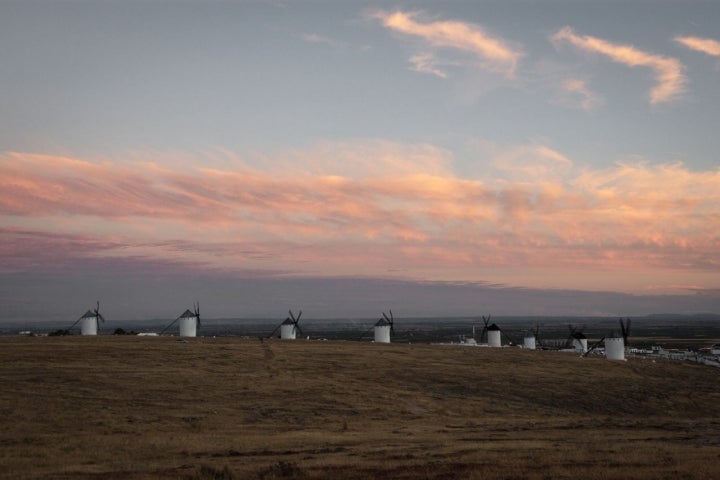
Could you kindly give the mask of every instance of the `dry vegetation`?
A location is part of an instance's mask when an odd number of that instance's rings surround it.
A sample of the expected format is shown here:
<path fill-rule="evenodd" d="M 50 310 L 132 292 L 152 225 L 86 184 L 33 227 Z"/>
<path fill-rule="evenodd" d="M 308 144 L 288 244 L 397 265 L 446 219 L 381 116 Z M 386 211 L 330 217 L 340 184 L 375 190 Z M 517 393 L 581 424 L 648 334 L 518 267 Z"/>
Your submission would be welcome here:
<path fill-rule="evenodd" d="M 261 341 L 230 338 L 196 338 L 180 344 L 172 338 L 108 337 L 0 338 L 1 366 L 0 413 L 4 422 L 0 437 L 0 477 L 31 479 L 143 479 L 348 478 L 587 479 L 628 478 L 639 479 L 720 478 L 720 392 L 717 369 L 692 364 L 640 361 L 617 363 L 555 352 L 420 345 L 382 345 L 354 342 Z"/>

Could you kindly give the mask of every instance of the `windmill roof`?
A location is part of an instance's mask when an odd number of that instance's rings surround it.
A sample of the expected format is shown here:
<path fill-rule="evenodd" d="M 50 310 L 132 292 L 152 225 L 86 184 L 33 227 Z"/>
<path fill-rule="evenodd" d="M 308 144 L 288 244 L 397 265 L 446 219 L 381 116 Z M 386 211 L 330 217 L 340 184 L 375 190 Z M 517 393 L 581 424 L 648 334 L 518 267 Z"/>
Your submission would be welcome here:
<path fill-rule="evenodd" d="M 387 326 L 391 324 L 386 320 L 383 317 L 376 322 L 375 326 Z"/>
<path fill-rule="evenodd" d="M 195 313 L 188 309 L 178 318 L 192 318 L 196 317 Z"/>
<path fill-rule="evenodd" d="M 498 331 L 501 329 L 494 323 L 487 328 L 487 330 L 494 331 Z"/>
<path fill-rule="evenodd" d="M 586 336 L 581 332 L 576 332 L 572 334 L 575 339 L 586 339 Z"/>
<path fill-rule="evenodd" d="M 282 325 L 291 325 L 295 323 L 290 319 L 290 318 L 286 318 L 282 323 Z"/>
<path fill-rule="evenodd" d="M 91 310 L 89 310 L 80 318 L 96 318 L 97 316 L 97 314 Z"/>

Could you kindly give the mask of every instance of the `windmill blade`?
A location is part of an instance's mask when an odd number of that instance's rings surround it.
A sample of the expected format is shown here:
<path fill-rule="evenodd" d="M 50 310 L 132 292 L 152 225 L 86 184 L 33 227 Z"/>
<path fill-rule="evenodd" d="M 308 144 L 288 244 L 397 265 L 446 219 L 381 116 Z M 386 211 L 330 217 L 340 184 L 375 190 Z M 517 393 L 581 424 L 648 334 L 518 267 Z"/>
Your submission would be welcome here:
<path fill-rule="evenodd" d="M 532 332 L 534 336 L 537 343 L 540 343 L 539 330 L 539 325 L 536 325 L 532 330 Z"/>
<path fill-rule="evenodd" d="M 197 302 L 193 304 L 194 309 L 194 313 L 196 317 L 197 327 L 201 326 L 200 312 L 199 301 L 197 301 Z"/>
<path fill-rule="evenodd" d="M 267 338 L 273 338 L 273 337 L 275 334 L 280 328 L 282 324 L 282 323 L 275 328 Z"/>
<path fill-rule="evenodd" d="M 508 340 L 508 341 L 514 345 L 517 345 L 517 342 L 504 331 L 505 330 L 500 329 L 501 334 L 505 336 Z"/>
<path fill-rule="evenodd" d="M 485 325 L 482 330 L 481 332 L 480 339 L 481 343 L 483 340 L 483 336 L 487 337 L 486 336 L 486 334 L 488 330 L 487 325 Z M 486 340 L 487 342 L 487 339 Z"/>
<path fill-rule="evenodd" d="M 575 334 L 577 329 L 572 325 L 568 324 L 569 331 L 569 335 L 567 339 L 565 344 L 565 348 L 574 348 L 574 346 Z"/>
<path fill-rule="evenodd" d="M 303 333 L 301 329 L 297 323 L 294 326 L 295 331 L 301 335 L 302 337 Z"/>
<path fill-rule="evenodd" d="M 627 339 L 629 334 L 630 320 L 628 317 L 625 322 L 624 322 L 622 318 L 618 321 L 620 322 L 621 331 L 625 346 L 626 344 L 627 346 Z"/>
<path fill-rule="evenodd" d="M 302 315 L 302 310 L 299 310 L 299 311 L 298 315 L 296 319 L 296 323 L 299 322 L 300 318 Z"/>
<path fill-rule="evenodd" d="M 73 323 L 67 330 L 69 331 L 70 330 L 74 327 L 81 321 L 83 317 L 81 317 Z"/>
<path fill-rule="evenodd" d="M 389 323 L 391 323 L 391 321 L 389 317 L 384 313 L 386 312 L 382 312 L 382 315 L 385 320 Z"/>
<path fill-rule="evenodd" d="M 603 343 L 606 337 L 602 337 L 602 338 L 593 344 L 586 352 L 582 354 L 582 357 L 586 357 L 587 356 L 602 343 Z"/>
<path fill-rule="evenodd" d="M 181 318 L 181 317 L 182 316 L 178 317 L 165 327 L 159 334 L 160 335 L 161 335 L 166 331 L 173 325 Z"/>

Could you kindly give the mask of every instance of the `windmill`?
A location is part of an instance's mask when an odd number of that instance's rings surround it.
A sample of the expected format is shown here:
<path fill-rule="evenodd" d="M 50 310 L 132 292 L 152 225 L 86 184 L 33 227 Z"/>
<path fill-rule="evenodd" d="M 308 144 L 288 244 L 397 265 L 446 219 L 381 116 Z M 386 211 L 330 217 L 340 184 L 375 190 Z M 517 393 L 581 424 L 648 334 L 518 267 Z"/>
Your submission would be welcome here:
<path fill-rule="evenodd" d="M 529 332 L 527 332 L 523 339 L 523 348 L 532 350 L 536 349 L 539 344 L 540 346 L 539 329 L 539 325 L 535 325 Z"/>
<path fill-rule="evenodd" d="M 629 318 L 625 319 L 620 318 L 619 321 L 621 329 L 621 337 L 616 337 L 613 331 L 610 338 L 605 339 L 605 354 L 607 359 L 612 360 L 625 360 L 625 353 L 627 346 L 627 340 L 629 333 L 631 320 Z"/>
<path fill-rule="evenodd" d="M 188 309 L 182 314 L 174 320 L 161 331 L 160 334 L 161 335 L 177 322 L 179 322 L 179 335 L 185 337 L 197 337 L 197 328 L 201 326 L 199 302 L 193 303 L 193 309 L 192 311 Z"/>
<path fill-rule="evenodd" d="M 293 313 L 290 309 L 289 312 L 288 310 L 289 316 L 271 332 L 268 338 L 272 338 L 279 329 L 280 331 L 280 339 L 296 339 L 297 333 L 300 333 L 302 336 L 302 331 L 299 326 L 299 321 L 303 311 L 300 310 L 296 318 Z"/>
<path fill-rule="evenodd" d="M 501 336 L 501 329 L 494 323 L 486 328 L 487 334 L 487 344 L 491 347 L 502 347 Z"/>
<path fill-rule="evenodd" d="M 71 325 L 68 331 L 72 329 L 76 324 L 81 323 L 81 335 L 97 335 L 99 330 L 99 321 L 106 322 L 99 310 L 100 304 L 97 300 L 96 308 L 89 310 Z"/>
<path fill-rule="evenodd" d="M 568 338 L 566 342 L 565 348 L 570 349 L 574 349 L 579 352 L 583 354 L 587 352 L 588 348 L 587 341 L 587 337 L 583 334 L 584 326 L 579 328 L 575 327 L 572 325 L 568 325 L 569 330 L 569 334 Z"/>
<path fill-rule="evenodd" d="M 482 317 L 484 324 L 480 337 L 480 342 L 483 343 L 483 336 L 485 336 L 485 340 L 486 344 L 488 342 L 486 334 L 487 334 L 488 329 L 488 325 L 490 321 L 490 315 L 487 316 L 487 318 L 483 315 Z"/>
<path fill-rule="evenodd" d="M 374 333 L 374 341 L 377 343 L 391 343 L 391 333 L 394 334 L 394 318 L 391 310 L 389 310 L 389 317 L 382 311 L 382 317 L 377 321 L 373 327 Z"/>

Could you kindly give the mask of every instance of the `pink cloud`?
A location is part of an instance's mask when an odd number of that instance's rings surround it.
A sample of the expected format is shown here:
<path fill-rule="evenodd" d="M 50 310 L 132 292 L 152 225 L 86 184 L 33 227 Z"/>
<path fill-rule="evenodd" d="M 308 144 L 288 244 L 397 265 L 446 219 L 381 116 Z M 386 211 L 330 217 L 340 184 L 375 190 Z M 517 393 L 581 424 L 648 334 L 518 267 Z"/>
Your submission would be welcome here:
<path fill-rule="evenodd" d="M 83 258 L 144 258 L 188 263 L 205 268 L 283 271 L 319 275 L 380 275 L 391 269 L 419 278 L 477 280 L 481 269 L 492 268 L 496 271 L 531 268 L 604 269 L 666 270 L 708 272 L 720 268 L 716 253 L 720 248 L 720 170 L 691 171 L 682 164 L 620 164 L 601 170 L 577 168 L 566 156 L 544 145 L 520 146 L 496 155 L 492 175 L 479 179 L 461 179 L 452 172 L 452 160 L 442 149 L 372 142 L 290 152 L 288 158 L 314 157 L 315 161 L 305 173 L 286 169 L 282 158 L 260 170 L 243 165 L 224 170 L 203 168 L 188 172 L 140 159 L 126 164 L 17 153 L 0 154 L 0 212 L 6 226 L 25 231 L 77 237 L 85 241 L 50 243 L 47 250 L 35 248 L 13 233 L 13 250 L 0 249 L 3 262 L 16 268 L 70 255 Z"/>
<path fill-rule="evenodd" d="M 687 80 L 683 72 L 685 68 L 677 59 L 645 52 L 633 46 L 614 43 L 592 36 L 577 35 L 571 27 L 564 27 L 551 36 L 551 41 L 556 44 L 566 42 L 585 52 L 598 53 L 607 57 L 613 61 L 631 67 L 643 67 L 651 69 L 654 73 L 657 84 L 650 90 L 650 103 L 655 104 L 670 101 L 676 98 L 684 92 L 685 84 Z"/>
<path fill-rule="evenodd" d="M 708 38 L 695 37 L 691 36 L 676 36 L 674 40 L 690 49 L 704 53 L 713 56 L 720 56 L 720 41 Z"/>
<path fill-rule="evenodd" d="M 601 103 L 599 98 L 587 85 L 585 81 L 575 78 L 570 78 L 563 81 L 562 86 L 563 90 L 568 93 L 578 97 L 580 109 L 581 108 L 586 111 L 590 111 L 596 108 Z"/>
<path fill-rule="evenodd" d="M 432 46 L 450 48 L 471 53 L 481 60 L 484 66 L 490 70 L 502 72 L 509 77 L 513 77 L 522 54 L 521 50 L 512 47 L 505 41 L 489 34 L 480 25 L 459 21 L 434 21 L 426 22 L 416 21 L 419 14 L 399 11 L 391 12 L 379 11 L 374 16 L 382 22 L 383 26 L 396 32 L 420 38 Z"/>

